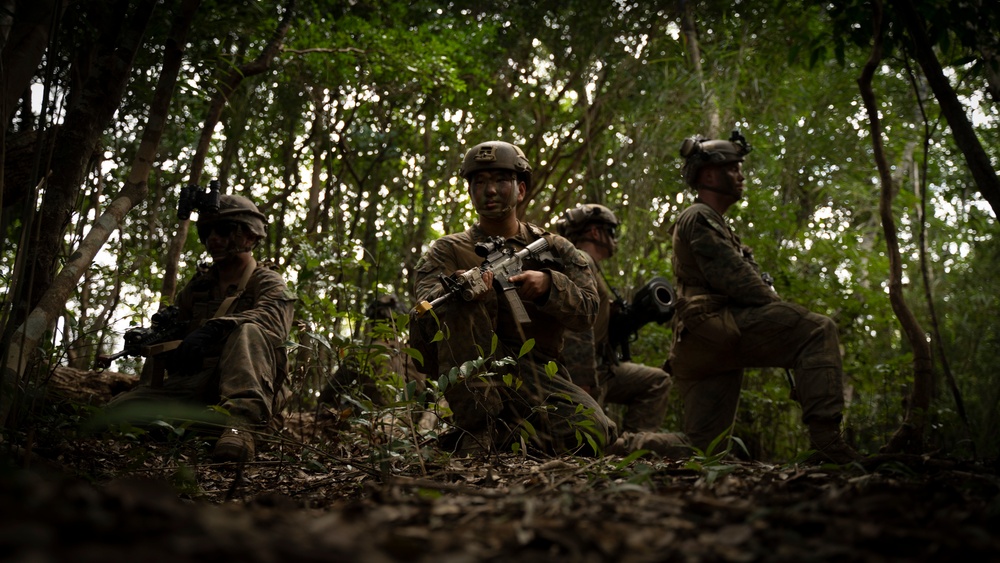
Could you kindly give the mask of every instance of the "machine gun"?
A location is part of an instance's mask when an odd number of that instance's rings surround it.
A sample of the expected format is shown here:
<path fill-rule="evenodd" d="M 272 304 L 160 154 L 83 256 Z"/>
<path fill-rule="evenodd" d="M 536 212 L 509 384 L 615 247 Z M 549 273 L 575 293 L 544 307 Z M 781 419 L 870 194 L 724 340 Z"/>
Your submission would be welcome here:
<path fill-rule="evenodd" d="M 518 323 L 523 324 L 532 322 L 520 298 L 516 293 L 517 285 L 508 281 L 510 277 L 522 273 L 524 261 L 529 258 L 540 259 L 542 253 L 549 248 L 548 240 L 540 238 L 519 251 L 506 247 L 503 237 L 491 237 L 489 241 L 475 244 L 476 255 L 485 258 L 480 267 L 471 269 L 461 274 L 441 275 L 440 279 L 447 292 L 430 302 L 421 301 L 414 309 L 419 316 L 457 295 L 470 302 L 491 289 L 482 281 L 482 275 L 487 271 L 493 272 L 493 284 L 506 298 Z"/>
<path fill-rule="evenodd" d="M 108 368 L 114 360 L 124 356 L 146 356 L 167 350 L 167 347 L 151 352 L 151 347 L 179 339 L 187 327 L 187 323 L 180 320 L 180 312 L 177 306 L 168 306 L 151 316 L 151 327 L 134 327 L 127 330 L 124 335 L 124 349 L 112 355 L 99 355 L 94 361 L 94 370 L 103 370 Z"/>
<path fill-rule="evenodd" d="M 631 361 L 630 342 L 634 341 L 640 329 L 650 322 L 665 323 L 670 321 L 674 314 L 674 306 L 676 299 L 676 293 L 673 287 L 665 278 L 656 276 L 637 291 L 631 304 L 619 297 L 612 304 L 612 314 L 609 322 L 608 339 L 612 347 L 621 349 L 621 361 Z"/>

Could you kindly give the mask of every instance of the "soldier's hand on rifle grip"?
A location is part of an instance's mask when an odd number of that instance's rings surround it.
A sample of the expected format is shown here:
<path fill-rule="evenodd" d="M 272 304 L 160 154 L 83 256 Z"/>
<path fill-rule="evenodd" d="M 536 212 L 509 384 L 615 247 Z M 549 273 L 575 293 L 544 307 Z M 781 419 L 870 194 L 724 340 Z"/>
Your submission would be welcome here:
<path fill-rule="evenodd" d="M 181 374 L 189 375 L 199 371 L 209 351 L 216 348 L 226 333 L 225 327 L 220 323 L 210 322 L 187 335 L 179 346 L 170 354 L 166 364 L 167 369 L 172 375 Z"/>
<path fill-rule="evenodd" d="M 519 285 L 517 292 L 523 299 L 530 300 L 536 300 L 548 295 L 551 285 L 551 277 L 548 272 L 535 270 L 528 270 L 510 277 L 508 281 Z"/>

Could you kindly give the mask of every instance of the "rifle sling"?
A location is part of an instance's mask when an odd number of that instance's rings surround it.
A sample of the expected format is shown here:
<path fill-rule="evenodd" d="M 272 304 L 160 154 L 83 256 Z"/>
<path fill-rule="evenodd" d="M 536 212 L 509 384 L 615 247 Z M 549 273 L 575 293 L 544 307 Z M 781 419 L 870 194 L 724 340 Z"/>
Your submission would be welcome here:
<path fill-rule="evenodd" d="M 257 265 L 255 260 L 251 255 L 250 262 L 244 270 L 243 275 L 235 293 L 223 300 L 219 308 L 211 318 L 219 317 L 228 314 L 234 305 L 235 301 L 241 296 L 245 289 L 251 276 Z"/>
<path fill-rule="evenodd" d="M 179 347 L 183 340 L 179 339 L 160 343 L 146 347 L 144 355 L 154 361 L 151 373 L 150 386 L 154 388 L 162 387 L 165 369 L 163 360 L 159 354 L 173 350 Z M 235 293 L 224 299 L 219 308 L 211 318 L 219 317 L 230 313 L 237 299 L 243 294 L 251 276 L 257 265 L 254 258 L 250 256 L 250 262 L 246 267 L 240 282 Z M 206 367 L 205 362 L 202 367 Z"/>

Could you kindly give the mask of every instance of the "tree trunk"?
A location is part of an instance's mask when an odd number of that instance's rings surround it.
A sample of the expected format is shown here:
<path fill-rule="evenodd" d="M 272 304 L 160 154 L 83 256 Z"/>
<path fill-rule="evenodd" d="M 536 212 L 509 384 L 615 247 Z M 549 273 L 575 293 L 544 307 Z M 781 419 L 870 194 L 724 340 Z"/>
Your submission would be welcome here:
<path fill-rule="evenodd" d="M 215 127 L 219 121 L 226 102 L 245 78 L 263 73 L 270 69 L 274 59 L 277 55 L 291 25 L 295 10 L 296 0 L 289 0 L 282 18 L 270 41 L 255 60 L 238 68 L 229 67 L 220 81 L 218 91 L 212 100 L 202 130 L 202 134 L 192 162 L 189 184 L 199 184 L 207 152 Z M 177 286 L 177 275 L 179 258 L 189 229 L 189 220 L 181 220 L 168 248 L 161 290 L 161 302 L 172 302 Z"/>
<path fill-rule="evenodd" d="M 3 71 L 2 98 L 0 102 L 0 121 L 6 129 L 20 99 L 29 86 L 41 62 L 56 22 L 61 18 L 67 4 L 67 0 L 37 0 L 30 2 L 23 1 L 5 0 L 0 10 L 5 16 L 0 24 L 4 30 L 1 62 Z"/>
<path fill-rule="evenodd" d="M 926 84 L 911 77 L 920 112 L 919 118 L 924 125 L 923 154 L 922 162 L 919 166 L 915 160 L 912 165 L 912 172 L 914 193 L 919 196 L 918 216 L 919 236 L 918 240 L 919 262 L 924 289 L 924 296 L 927 306 L 933 339 L 943 374 L 951 392 L 956 405 L 956 411 L 962 421 L 967 432 L 971 432 L 971 425 L 965 407 L 963 397 L 951 370 L 947 352 L 942 335 L 933 295 L 934 286 L 927 243 L 927 215 L 926 211 L 928 196 L 928 156 L 930 152 L 931 130 L 924 107 Z M 975 441 L 970 437 L 969 443 L 975 447 Z"/>
<path fill-rule="evenodd" d="M 687 44 L 690 62 L 694 71 L 696 81 L 701 89 L 702 97 L 702 107 L 707 123 L 707 129 L 703 134 L 709 138 L 714 138 L 718 137 L 721 127 L 718 105 L 714 90 L 705 82 L 701 60 L 700 44 L 694 16 L 694 7 L 690 1 L 683 1 L 682 24 L 682 31 Z"/>
<path fill-rule="evenodd" d="M 123 0 L 117 6 L 109 8 L 108 14 L 117 14 L 117 19 L 109 22 L 104 18 L 98 51 L 92 71 L 85 82 L 77 104 L 69 108 L 54 147 L 50 179 L 45 190 L 38 223 L 40 227 L 30 247 L 20 249 L 28 252 L 26 283 L 18 284 L 28 292 L 20 295 L 19 302 L 27 303 L 29 310 L 35 307 L 46 292 L 55 275 L 57 259 L 62 246 L 64 233 L 76 204 L 84 178 L 101 135 L 119 107 L 135 56 L 156 5 L 157 0 L 142 0 L 130 18 L 126 14 L 128 2 Z M 22 318 L 14 318 L 19 323 Z"/>
<path fill-rule="evenodd" d="M 892 0 L 891 5 L 896 8 L 912 40 L 912 48 L 914 56 L 920 65 L 950 127 L 957 146 L 962 151 L 973 177 L 982 196 L 990 205 L 995 215 L 1000 215 L 1000 180 L 979 140 L 962 104 L 944 73 L 931 45 L 923 19 L 914 7 L 911 0 Z"/>
<path fill-rule="evenodd" d="M 327 113 L 322 95 L 314 95 L 313 100 L 316 108 L 316 112 L 312 127 L 312 145 L 313 161 L 310 180 L 309 193 L 305 222 L 305 231 L 311 239 L 316 234 L 319 221 L 320 205 L 320 200 L 324 187 L 322 180 L 322 173 L 324 165 L 324 156 L 329 142 L 325 124 L 327 117 Z M 327 181 L 334 181 L 330 177 Z"/>
<path fill-rule="evenodd" d="M 872 85 L 874 74 L 882 58 L 882 4 L 877 0 L 873 6 L 874 41 L 871 54 L 858 80 L 859 88 L 869 119 L 874 154 L 881 184 L 880 215 L 885 236 L 890 267 L 889 288 L 890 302 L 913 351 L 914 385 L 907 404 L 906 419 L 882 450 L 887 453 L 920 453 L 923 448 L 923 436 L 931 395 L 933 367 L 930 346 L 923 330 L 904 300 L 902 280 L 902 266 L 892 208 L 895 187 L 883 149 L 881 124 Z"/>
<path fill-rule="evenodd" d="M 41 297 L 24 322 L 15 332 L 12 342 L 4 358 L 2 388 L 0 392 L 0 427 L 5 425 L 14 403 L 14 394 L 28 367 L 32 352 L 58 317 L 82 276 L 113 231 L 119 227 L 124 216 L 147 196 L 148 188 L 147 181 L 156 156 L 180 67 L 192 20 L 201 0 L 184 0 L 172 27 L 170 37 L 165 46 L 163 67 L 149 111 L 149 117 L 126 184 L 97 221 L 63 268 Z M 151 0 L 140 13 L 144 15 L 142 29 L 148 23 L 155 0 Z"/>

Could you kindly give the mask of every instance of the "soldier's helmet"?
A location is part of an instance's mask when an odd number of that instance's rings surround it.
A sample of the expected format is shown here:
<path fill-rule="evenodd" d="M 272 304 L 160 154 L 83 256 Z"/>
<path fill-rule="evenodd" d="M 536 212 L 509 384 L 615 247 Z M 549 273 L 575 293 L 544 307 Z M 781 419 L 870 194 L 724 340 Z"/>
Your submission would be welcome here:
<path fill-rule="evenodd" d="M 561 235 L 572 241 L 592 224 L 606 225 L 614 239 L 617 235 L 618 219 L 610 209 L 602 205 L 590 203 L 581 205 L 565 211 L 556 223 L 557 232 Z"/>
<path fill-rule="evenodd" d="M 502 141 L 489 141 L 473 146 L 465 155 L 462 166 L 459 172 L 460 176 L 468 180 L 476 173 L 488 170 L 509 170 L 516 173 L 519 181 L 523 181 L 529 190 L 531 186 L 531 167 L 524 153 L 518 146 Z"/>
<path fill-rule="evenodd" d="M 686 138 L 683 142 L 680 151 L 681 156 L 685 158 L 683 173 L 685 181 L 689 186 L 694 187 L 697 180 L 699 171 L 706 165 L 716 165 L 734 162 L 743 162 L 745 157 L 752 149 L 738 129 L 732 131 L 729 140 L 712 140 L 699 136 Z"/>
<path fill-rule="evenodd" d="M 248 231 L 259 238 L 266 238 L 266 218 L 252 201 L 241 195 L 221 195 L 219 199 L 219 210 L 215 213 L 199 213 L 197 227 L 200 239 L 204 243 L 211 231 L 211 226 L 224 222 L 233 222 L 242 224 Z"/>

